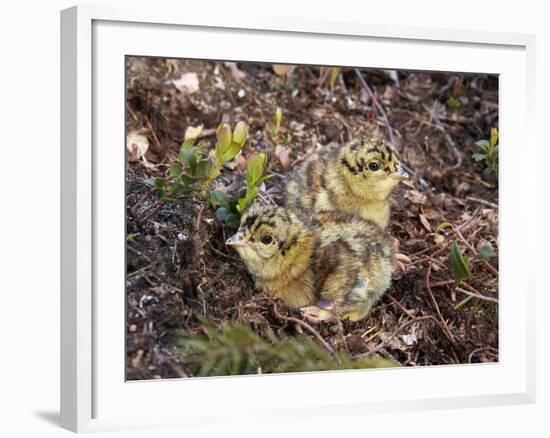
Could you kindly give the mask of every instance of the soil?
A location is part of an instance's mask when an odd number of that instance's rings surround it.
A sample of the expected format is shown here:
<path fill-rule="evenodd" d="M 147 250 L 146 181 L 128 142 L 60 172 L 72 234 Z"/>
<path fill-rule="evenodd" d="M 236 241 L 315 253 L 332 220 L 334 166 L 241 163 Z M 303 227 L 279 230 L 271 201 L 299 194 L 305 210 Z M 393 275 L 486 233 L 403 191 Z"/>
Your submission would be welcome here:
<path fill-rule="evenodd" d="M 177 156 L 187 128 L 203 126 L 200 141 L 212 150 L 215 143 L 214 129 L 222 122 L 247 122 L 250 137 L 242 152 L 245 158 L 260 150 L 268 152 L 267 179 L 260 195 L 265 201 L 284 205 L 284 186 L 288 171 L 278 158 L 267 128 L 279 106 L 283 113 L 281 141 L 290 153 L 291 169 L 309 152 L 332 142 L 344 143 L 363 131 L 392 140 L 401 158 L 415 175 L 393 193 L 390 232 L 400 241 L 400 251 L 412 259 L 394 280 L 390 289 L 362 322 L 343 321 L 343 333 L 326 324 L 313 326 L 336 351 L 346 350 L 352 356 L 375 351 L 403 366 L 490 362 L 498 361 L 498 178 L 485 172 L 485 162 L 472 159 L 472 155 L 481 152 L 475 141 L 488 138 L 491 128 L 498 126 L 498 78 L 488 75 L 359 69 L 373 95 L 369 94 L 354 68 L 341 68 L 333 84 L 328 69 L 306 66 L 292 66 L 284 75 L 270 64 L 221 62 L 131 57 L 127 62 L 127 132 L 140 134 L 147 139 L 146 153 L 141 157 L 128 152 L 126 189 L 127 201 L 127 380 L 192 376 L 172 350 L 178 330 L 201 331 L 201 316 L 216 324 L 231 320 L 247 322 L 257 329 L 268 326 L 292 336 L 301 330 L 279 315 L 303 319 L 299 311 L 290 311 L 280 302 L 275 313 L 273 301 L 256 289 L 241 259 L 223 243 L 233 232 L 216 220 L 213 209 L 197 194 L 160 204 L 151 184 L 153 177 L 163 176 Z M 485 244 L 491 244 L 495 254 L 487 261 L 471 260 L 471 276 L 457 288 L 448 248 L 455 240 L 467 258 L 473 258 Z M 242 167 L 224 168 L 219 184 L 239 184 L 243 176 Z M 189 80 L 190 73 L 195 73 L 199 84 Z"/>

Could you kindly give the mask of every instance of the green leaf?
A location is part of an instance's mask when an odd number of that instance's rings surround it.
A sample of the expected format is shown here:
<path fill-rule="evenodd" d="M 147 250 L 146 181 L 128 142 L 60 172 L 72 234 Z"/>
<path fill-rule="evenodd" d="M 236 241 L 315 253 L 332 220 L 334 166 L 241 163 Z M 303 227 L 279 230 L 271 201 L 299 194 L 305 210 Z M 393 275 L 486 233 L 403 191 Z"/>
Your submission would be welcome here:
<path fill-rule="evenodd" d="M 487 140 L 483 139 L 484 140 L 479 140 L 474 143 L 481 148 L 483 150 L 487 152 L 490 146 L 489 142 Z"/>
<path fill-rule="evenodd" d="M 335 84 L 337 79 L 340 72 L 340 68 L 338 67 L 331 67 L 330 70 L 329 83 L 332 88 L 333 88 Z"/>
<path fill-rule="evenodd" d="M 258 187 L 253 187 L 249 189 L 248 188 L 245 198 L 246 204 L 245 202 L 245 207 L 249 205 L 258 195 L 260 190 L 259 189 Z"/>
<path fill-rule="evenodd" d="M 193 184 L 183 184 L 175 182 L 175 183 L 170 184 L 169 192 L 171 197 L 176 197 L 180 195 L 187 194 L 193 191 L 194 189 Z"/>
<path fill-rule="evenodd" d="M 182 149 L 190 149 L 193 147 L 195 140 L 194 138 L 187 139 L 189 140 L 184 141 L 180 147 L 180 152 L 181 150 Z"/>
<path fill-rule="evenodd" d="M 233 202 L 231 198 L 225 193 L 219 190 L 215 190 L 211 193 L 210 200 L 213 205 L 218 205 L 224 208 L 229 211 L 232 210 L 232 206 Z"/>
<path fill-rule="evenodd" d="M 267 156 L 265 152 L 261 152 L 261 153 L 253 155 L 248 161 L 247 166 L 247 186 L 252 187 L 258 184 L 260 179 L 261 178 L 265 168 L 267 160 Z"/>
<path fill-rule="evenodd" d="M 183 171 L 183 166 L 180 161 L 175 161 L 170 168 L 169 173 L 170 176 L 177 177 L 181 175 Z"/>
<path fill-rule="evenodd" d="M 468 302 L 473 298 L 475 298 L 471 295 L 468 295 L 468 296 L 458 303 L 452 308 L 455 310 L 457 310 Z"/>
<path fill-rule="evenodd" d="M 476 153 L 472 155 L 472 158 L 477 162 L 481 161 L 487 158 L 487 156 L 486 154 Z"/>
<path fill-rule="evenodd" d="M 228 161 L 232 160 L 239 152 L 241 149 L 241 145 L 237 143 L 233 142 L 226 151 L 222 153 L 221 157 L 222 161 L 222 163 Z"/>
<path fill-rule="evenodd" d="M 489 143 L 491 147 L 497 146 L 498 138 L 499 137 L 497 128 L 492 128 L 490 134 L 490 139 Z"/>
<path fill-rule="evenodd" d="M 236 208 L 238 213 L 241 214 L 243 214 L 242 213 L 246 207 L 246 202 L 247 202 L 245 198 L 239 198 L 237 204 Z"/>
<path fill-rule="evenodd" d="M 230 214 L 228 210 L 226 208 L 222 207 L 221 207 L 217 209 L 215 213 L 217 219 L 222 223 L 224 223 L 226 219 L 229 215 Z"/>
<path fill-rule="evenodd" d="M 157 189 L 162 190 L 164 189 L 166 185 L 166 181 L 164 178 L 158 177 L 154 179 L 154 185 Z"/>
<path fill-rule="evenodd" d="M 261 177 L 256 183 L 256 185 L 258 185 L 262 182 L 271 178 L 274 175 L 265 175 Z"/>
<path fill-rule="evenodd" d="M 435 230 L 435 233 L 437 233 L 443 229 L 446 228 L 453 228 L 453 225 L 451 223 L 447 222 L 442 222 L 444 223 L 439 224 Z"/>
<path fill-rule="evenodd" d="M 187 164 L 189 168 L 191 174 L 193 177 L 196 173 L 196 164 L 198 159 L 200 155 L 200 150 L 195 147 L 186 147 L 182 146 L 180 150 L 179 158 L 182 165 Z M 189 142 L 188 140 L 184 145 Z"/>
<path fill-rule="evenodd" d="M 189 172 L 191 176 L 196 176 L 197 174 L 196 170 L 197 166 L 198 156 L 199 158 L 199 152 L 197 149 L 193 148 L 194 149 L 188 161 L 189 168 Z"/>
<path fill-rule="evenodd" d="M 198 176 L 209 176 L 212 165 L 212 162 L 208 159 L 204 160 L 200 160 L 197 164 L 196 169 L 196 173 L 194 173 Z"/>
<path fill-rule="evenodd" d="M 453 241 L 450 248 L 450 261 L 452 266 L 455 273 L 455 277 L 457 282 L 458 283 L 470 277 L 469 264 L 467 260 L 463 256 L 457 242 Z"/>
<path fill-rule="evenodd" d="M 135 238 L 141 234 L 139 233 L 129 233 L 127 236 L 127 241 L 130 242 L 135 242 Z"/>
<path fill-rule="evenodd" d="M 247 137 L 247 127 L 246 123 L 242 122 L 237 123 L 237 124 L 233 132 L 233 142 L 238 144 L 241 148 L 243 147 L 246 141 Z"/>
<path fill-rule="evenodd" d="M 180 179 L 184 185 L 190 186 L 196 183 L 197 181 L 197 179 L 196 178 L 185 173 L 183 173 L 180 175 Z"/>
<path fill-rule="evenodd" d="M 238 229 L 240 225 L 240 218 L 238 215 L 231 213 L 225 218 L 225 222 L 228 227 L 234 230 Z"/>
<path fill-rule="evenodd" d="M 189 162 L 191 156 L 197 153 L 199 151 L 193 146 L 194 144 L 194 139 L 190 139 L 181 144 L 179 154 L 179 158 L 182 163 L 182 164 L 188 162 Z"/>
<path fill-rule="evenodd" d="M 278 130 L 282 121 L 282 117 L 283 117 L 281 108 L 279 107 L 278 106 L 274 114 L 273 119 L 275 123 L 274 130 Z"/>
<path fill-rule="evenodd" d="M 448 98 L 447 102 L 447 106 L 452 110 L 457 110 L 462 106 L 461 101 L 452 96 Z"/>
<path fill-rule="evenodd" d="M 232 142 L 232 138 L 231 129 L 229 125 L 225 123 L 219 125 L 216 131 L 217 137 L 217 143 L 216 148 L 219 148 L 220 156 L 223 156 L 226 150 L 230 147 Z"/>
<path fill-rule="evenodd" d="M 476 256 L 477 259 L 482 260 L 487 260 L 491 258 L 493 256 L 494 252 L 493 248 L 491 244 L 485 244 L 480 250 Z"/>
<path fill-rule="evenodd" d="M 237 209 L 239 213 L 242 213 L 247 206 L 256 198 L 259 193 L 259 188 L 252 186 L 254 187 L 247 188 L 245 195 L 238 200 Z"/>

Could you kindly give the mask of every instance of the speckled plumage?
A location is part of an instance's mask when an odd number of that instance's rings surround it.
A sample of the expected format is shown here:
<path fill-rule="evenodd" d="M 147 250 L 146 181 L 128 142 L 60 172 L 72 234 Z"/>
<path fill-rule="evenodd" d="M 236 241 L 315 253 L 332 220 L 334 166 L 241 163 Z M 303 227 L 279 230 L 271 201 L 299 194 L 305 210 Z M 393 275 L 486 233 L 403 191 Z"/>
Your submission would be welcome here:
<path fill-rule="evenodd" d="M 364 220 L 354 215 L 334 212 L 326 213 L 322 224 L 306 225 L 291 211 L 281 208 L 254 204 L 244 212 L 238 233 L 227 241 L 229 245 L 234 245 L 254 278 L 257 286 L 273 296 L 280 298 L 290 307 L 297 308 L 312 305 L 321 300 L 329 300 L 334 303 L 339 314 L 344 318 L 359 320 L 366 316 L 372 306 L 390 285 L 393 259 L 393 246 L 391 237 L 372 222 Z M 266 244 L 261 242 L 270 240 L 264 236 L 270 236 L 272 241 Z"/>
<path fill-rule="evenodd" d="M 384 142 L 367 137 L 361 137 L 343 146 L 326 147 L 312 154 L 299 166 L 292 173 L 287 184 L 286 197 L 286 207 L 304 218 L 309 214 L 313 214 L 322 223 L 324 213 L 335 211 L 355 214 L 364 219 L 372 221 L 383 229 L 387 227 L 390 215 L 389 200 L 391 193 L 401 180 L 408 177 L 401 170 L 399 158 L 394 150 Z"/>

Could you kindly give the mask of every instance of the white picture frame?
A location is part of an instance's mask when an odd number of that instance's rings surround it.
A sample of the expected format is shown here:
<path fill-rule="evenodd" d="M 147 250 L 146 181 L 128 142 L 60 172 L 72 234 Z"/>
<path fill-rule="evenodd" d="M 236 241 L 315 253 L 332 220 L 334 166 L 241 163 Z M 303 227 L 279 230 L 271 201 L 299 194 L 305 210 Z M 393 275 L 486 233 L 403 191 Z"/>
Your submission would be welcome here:
<path fill-rule="evenodd" d="M 535 205 L 535 171 L 528 171 L 524 159 L 507 153 L 514 144 L 521 144 L 527 157 L 537 155 L 531 123 L 534 118 L 534 36 L 530 35 L 333 22 L 321 22 L 236 14 L 229 23 L 226 16 L 198 16 L 191 11 L 131 10 L 103 7 L 79 6 L 62 11 L 61 16 L 61 368 L 61 426 L 78 432 L 230 422 L 250 418 L 274 421 L 279 417 L 298 418 L 332 415 L 359 415 L 376 412 L 530 403 L 535 400 L 534 271 L 519 255 L 535 247 L 535 215 L 511 205 L 512 198 Z M 476 71 L 500 74 L 501 173 L 500 190 L 501 227 L 500 232 L 500 360 L 498 364 L 314 373 L 135 382 L 124 382 L 124 295 L 118 294 L 124 287 L 123 223 L 124 219 L 123 194 L 124 129 L 124 81 L 120 81 L 124 55 L 147 55 L 217 59 L 324 64 L 451 71 Z M 155 401 L 141 412 L 131 402 L 139 396 Z M 177 45 L 181 36 L 194 37 L 192 48 Z M 322 397 L 319 388 L 325 393 L 332 386 L 333 397 Z M 297 392 L 291 401 L 287 396 L 289 390 Z M 368 62 L 365 58 L 363 48 L 370 50 Z M 514 233 L 522 223 L 522 234 Z M 352 390 L 364 385 L 365 391 Z"/>

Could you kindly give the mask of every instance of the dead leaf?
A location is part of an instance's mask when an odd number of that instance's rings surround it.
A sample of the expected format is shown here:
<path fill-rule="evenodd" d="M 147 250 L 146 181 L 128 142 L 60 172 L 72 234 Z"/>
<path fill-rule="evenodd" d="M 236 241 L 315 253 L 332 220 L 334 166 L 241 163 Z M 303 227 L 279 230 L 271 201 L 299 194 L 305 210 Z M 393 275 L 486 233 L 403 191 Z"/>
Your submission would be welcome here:
<path fill-rule="evenodd" d="M 235 62 L 225 62 L 224 65 L 229 68 L 231 73 L 235 80 L 239 81 L 243 80 L 246 76 L 246 72 L 245 74 L 242 70 L 240 70 Z"/>
<path fill-rule="evenodd" d="M 412 333 L 410 334 L 406 334 L 401 336 L 401 338 L 403 342 L 406 346 L 411 346 L 416 344 L 418 339 L 417 338 L 416 333 Z"/>
<path fill-rule="evenodd" d="M 290 67 L 289 65 L 281 64 L 273 64 L 272 66 L 273 70 L 277 75 L 282 76 L 283 76 L 289 73 Z"/>
<path fill-rule="evenodd" d="M 131 363 L 132 367 L 135 368 L 139 367 L 141 362 L 141 360 L 144 354 L 144 350 L 143 349 L 139 349 L 134 357 L 132 358 Z"/>
<path fill-rule="evenodd" d="M 415 190 L 409 190 L 404 193 L 404 197 L 414 204 L 418 204 L 422 205 L 426 203 L 427 199 L 426 195 L 423 194 Z"/>
<path fill-rule="evenodd" d="M 223 90 L 225 90 L 225 84 L 221 77 L 217 76 L 215 76 L 214 79 L 214 87 Z"/>
<path fill-rule="evenodd" d="M 193 72 L 186 72 L 188 73 L 183 73 L 180 79 L 172 80 L 172 83 L 182 92 L 186 94 L 192 94 L 200 90 L 198 75 Z"/>
<path fill-rule="evenodd" d="M 240 154 L 235 158 L 235 160 L 237 163 L 237 167 L 242 170 L 245 170 L 246 168 L 247 163 L 247 159 Z"/>
<path fill-rule="evenodd" d="M 440 234 L 437 234 L 437 232 L 434 236 L 434 241 L 437 245 L 438 244 L 442 243 L 445 239 L 445 237 Z"/>
<path fill-rule="evenodd" d="M 199 138 L 203 131 L 204 126 L 202 124 L 197 127 L 189 126 L 186 130 L 184 136 L 184 140 L 194 139 Z"/>
<path fill-rule="evenodd" d="M 289 149 L 282 145 L 277 145 L 275 151 L 275 153 L 279 160 L 283 169 L 285 172 L 289 170 L 290 166 L 290 154 Z"/>
<path fill-rule="evenodd" d="M 419 217 L 421 223 L 427 231 L 431 233 L 432 232 L 432 228 L 426 217 L 422 212 L 421 214 L 420 212 Z"/>
<path fill-rule="evenodd" d="M 146 136 L 139 133 L 139 131 L 131 131 L 127 136 L 127 148 L 129 155 L 129 161 L 134 162 L 138 161 L 143 158 L 146 163 L 145 154 L 149 148 L 149 144 L 148 140 Z"/>

